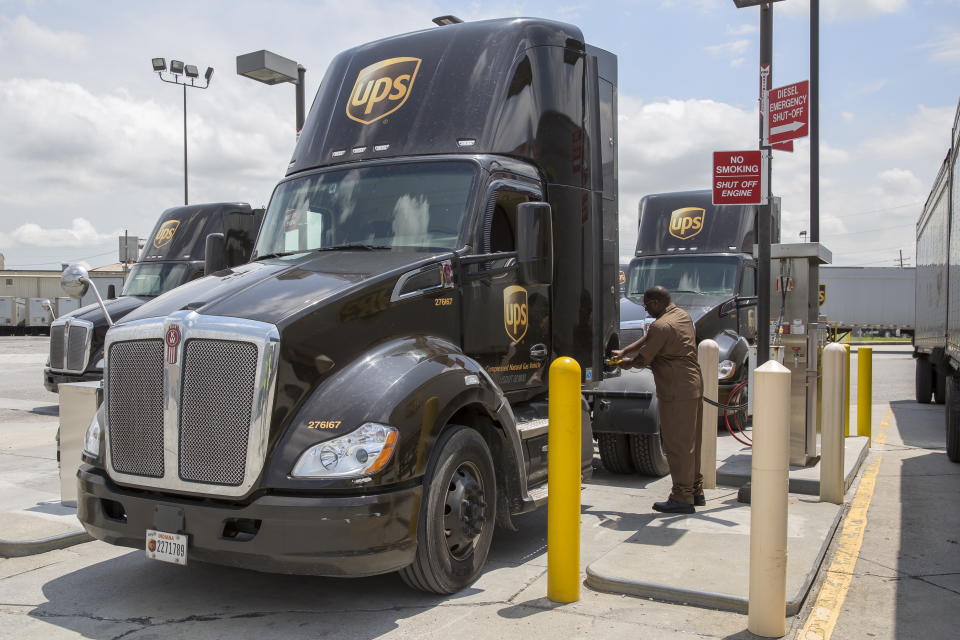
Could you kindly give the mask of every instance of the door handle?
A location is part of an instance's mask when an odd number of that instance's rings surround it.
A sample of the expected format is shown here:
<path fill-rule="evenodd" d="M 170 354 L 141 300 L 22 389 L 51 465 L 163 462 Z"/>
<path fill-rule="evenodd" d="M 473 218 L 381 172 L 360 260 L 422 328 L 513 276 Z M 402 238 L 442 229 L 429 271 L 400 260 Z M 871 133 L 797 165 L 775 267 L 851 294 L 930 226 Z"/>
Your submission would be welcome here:
<path fill-rule="evenodd" d="M 533 360 L 537 361 L 541 361 L 546 359 L 548 355 L 548 350 L 545 344 L 540 343 L 533 346 L 530 350 L 530 356 Z"/>

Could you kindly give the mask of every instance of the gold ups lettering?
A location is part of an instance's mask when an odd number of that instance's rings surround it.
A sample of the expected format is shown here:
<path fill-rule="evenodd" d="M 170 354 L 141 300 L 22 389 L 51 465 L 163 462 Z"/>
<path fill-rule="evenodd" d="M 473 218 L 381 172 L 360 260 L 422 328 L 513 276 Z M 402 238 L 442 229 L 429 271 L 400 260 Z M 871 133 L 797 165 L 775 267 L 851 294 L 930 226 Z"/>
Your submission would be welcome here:
<path fill-rule="evenodd" d="M 366 67 L 359 72 L 346 106 L 346 114 L 350 119 L 365 124 L 369 124 L 390 114 L 399 109 L 407 101 L 422 60 L 418 58 L 406 57 L 398 57 L 381 61 Z"/>
<path fill-rule="evenodd" d="M 699 234 L 703 227 L 705 215 L 705 209 L 694 207 L 684 207 L 673 211 L 670 218 L 669 231 L 670 235 L 682 240 L 686 240 Z"/>

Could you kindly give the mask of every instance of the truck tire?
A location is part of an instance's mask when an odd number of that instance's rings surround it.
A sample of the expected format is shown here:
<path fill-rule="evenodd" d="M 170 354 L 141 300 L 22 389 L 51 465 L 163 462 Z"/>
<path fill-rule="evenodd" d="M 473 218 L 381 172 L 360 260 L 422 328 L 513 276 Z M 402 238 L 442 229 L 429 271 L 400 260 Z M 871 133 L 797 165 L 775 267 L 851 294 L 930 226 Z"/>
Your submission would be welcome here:
<path fill-rule="evenodd" d="M 669 473 L 669 468 L 666 456 L 663 450 L 660 434 L 630 434 L 630 450 L 633 463 L 638 473 L 645 476 L 662 477 Z"/>
<path fill-rule="evenodd" d="M 930 404 L 933 393 L 934 380 L 933 379 L 934 373 L 933 368 L 930 363 L 926 358 L 916 358 L 915 388 L 916 394 L 916 402 L 923 404 Z"/>
<path fill-rule="evenodd" d="M 934 387 L 933 396 L 935 404 L 945 404 L 946 400 L 946 388 L 948 383 L 947 378 L 945 375 L 940 374 L 936 367 L 930 366 L 934 380 Z"/>
<path fill-rule="evenodd" d="M 946 429 L 945 440 L 947 457 L 953 462 L 960 463 L 960 378 L 951 376 L 946 379 L 945 425 Z"/>
<path fill-rule="evenodd" d="M 398 572 L 405 583 L 418 590 L 443 595 L 455 593 L 475 581 L 484 566 L 489 550 L 496 522 L 497 492 L 494 465 L 488 445 L 478 432 L 465 426 L 451 425 L 440 437 L 424 479 L 424 489 L 417 529 L 417 548 L 414 562 Z"/>
<path fill-rule="evenodd" d="M 598 447 L 602 464 L 609 472 L 620 474 L 628 474 L 633 473 L 635 469 L 631 455 L 629 438 L 628 434 L 616 433 L 597 433 Z"/>

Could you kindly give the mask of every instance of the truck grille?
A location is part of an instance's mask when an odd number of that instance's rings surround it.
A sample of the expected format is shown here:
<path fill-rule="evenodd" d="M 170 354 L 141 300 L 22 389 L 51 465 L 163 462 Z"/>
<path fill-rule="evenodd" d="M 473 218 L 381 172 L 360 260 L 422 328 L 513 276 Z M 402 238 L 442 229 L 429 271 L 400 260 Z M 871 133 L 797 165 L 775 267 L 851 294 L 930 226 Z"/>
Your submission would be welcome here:
<path fill-rule="evenodd" d="M 50 368 L 55 371 L 80 374 L 85 371 L 89 360 L 90 342 L 93 326 L 91 322 L 70 318 L 53 322 L 50 328 Z"/>
<path fill-rule="evenodd" d="M 108 355 L 107 398 L 109 418 L 111 464 L 116 471 L 132 475 L 159 478 L 164 476 L 164 463 L 163 368 L 164 348 L 162 340 L 143 340 L 113 343 Z"/>
<path fill-rule="evenodd" d="M 64 366 L 64 352 L 65 342 L 64 338 L 65 330 L 65 326 L 61 324 L 59 325 L 51 325 L 50 332 L 50 367 L 54 370 L 62 370 Z"/>
<path fill-rule="evenodd" d="M 257 348 L 253 343 L 221 340 L 195 339 L 185 342 L 179 435 L 179 477 L 187 481 L 222 485 L 237 486 L 244 480 L 257 366 Z"/>
<path fill-rule="evenodd" d="M 106 467 L 112 479 L 122 484 L 165 491 L 232 497 L 246 496 L 260 477 L 266 460 L 272 403 L 276 380 L 280 337 L 275 325 L 246 319 L 205 315 L 183 309 L 163 318 L 150 318 L 117 324 L 107 332 L 105 389 L 107 393 L 105 419 Z"/>

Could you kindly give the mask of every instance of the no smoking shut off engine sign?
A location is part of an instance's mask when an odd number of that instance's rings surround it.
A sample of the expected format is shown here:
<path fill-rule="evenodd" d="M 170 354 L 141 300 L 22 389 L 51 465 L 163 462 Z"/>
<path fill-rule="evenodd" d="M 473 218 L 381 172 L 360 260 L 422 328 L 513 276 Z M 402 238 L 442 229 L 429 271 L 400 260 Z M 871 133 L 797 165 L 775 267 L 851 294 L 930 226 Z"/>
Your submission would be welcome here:
<path fill-rule="evenodd" d="M 750 151 L 719 151 L 713 153 L 713 174 L 712 201 L 714 205 L 730 205 L 763 204 L 763 167 L 761 151 L 754 150 Z"/>

